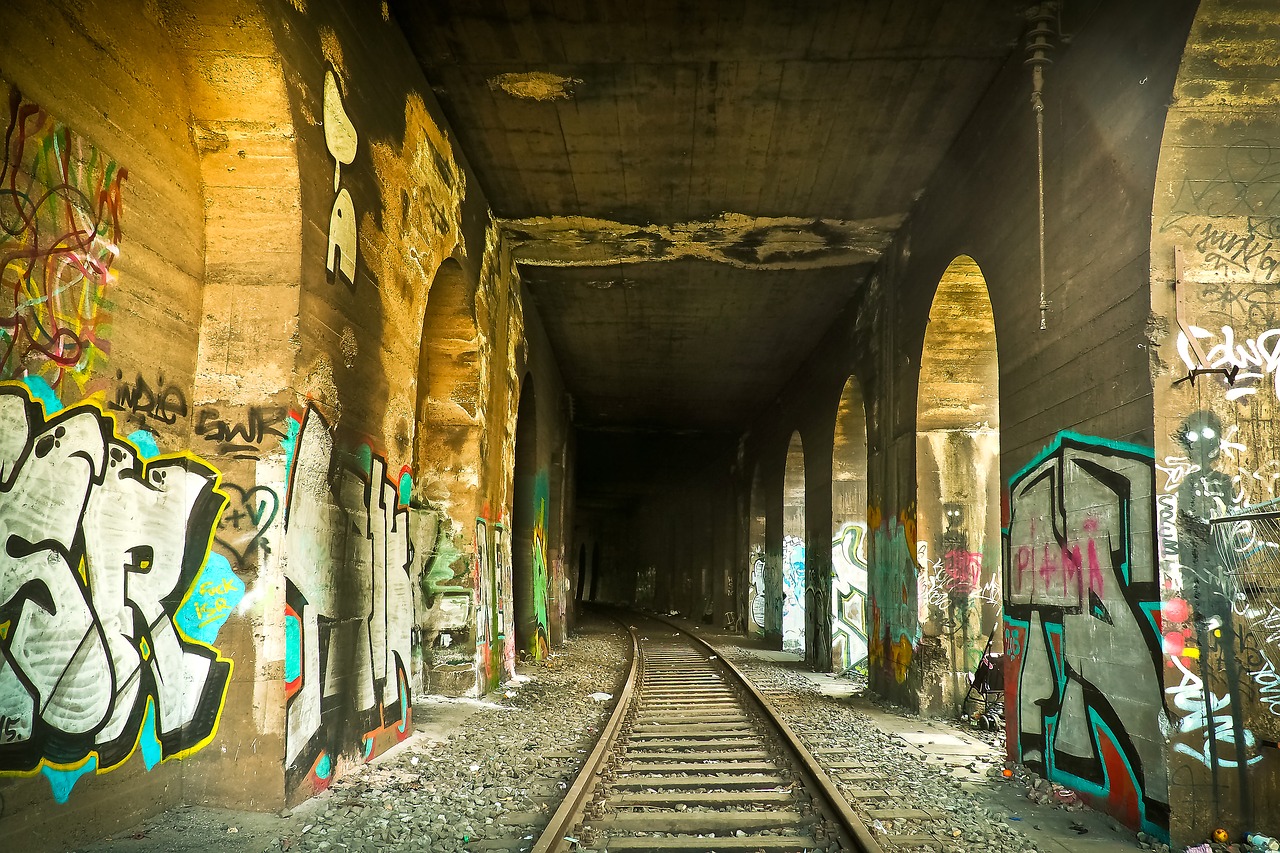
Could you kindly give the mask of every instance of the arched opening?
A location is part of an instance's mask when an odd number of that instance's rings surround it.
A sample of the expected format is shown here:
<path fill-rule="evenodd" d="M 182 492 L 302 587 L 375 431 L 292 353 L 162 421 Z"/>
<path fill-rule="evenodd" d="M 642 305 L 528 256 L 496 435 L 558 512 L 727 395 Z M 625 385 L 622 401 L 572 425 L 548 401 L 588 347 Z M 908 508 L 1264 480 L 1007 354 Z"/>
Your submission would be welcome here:
<path fill-rule="evenodd" d="M 599 586 L 599 582 L 601 574 L 601 545 L 599 541 L 595 541 L 593 545 L 590 566 L 590 572 L 591 578 L 589 600 L 594 601 L 598 600 Z"/>
<path fill-rule="evenodd" d="M 868 577 L 867 548 L 867 430 L 863 395 L 856 377 L 849 376 L 838 403 L 833 448 L 832 483 L 832 667 L 838 673 L 853 669 L 865 672 L 868 652 L 865 616 Z"/>
<path fill-rule="evenodd" d="M 803 445 L 798 431 L 792 436 L 787 453 L 784 478 L 782 578 L 783 582 L 782 623 L 783 651 L 805 654 L 805 606 L 806 600 L 805 543 L 805 470 Z"/>
<path fill-rule="evenodd" d="M 534 383 L 531 376 L 526 376 L 521 388 L 516 427 L 512 515 L 512 563 L 515 646 L 517 653 L 524 653 L 538 660 L 545 657 L 548 647 L 546 548 L 545 532 L 548 507 L 546 475 L 537 470 L 537 433 Z"/>
<path fill-rule="evenodd" d="M 576 598 L 579 603 L 584 600 L 585 591 L 587 588 L 587 551 L 586 542 L 580 544 L 577 560 L 577 574 L 578 578 L 576 588 Z"/>
<path fill-rule="evenodd" d="M 926 684 L 933 710 L 958 710 L 989 639 L 1000 642 L 994 631 L 1001 613 L 998 367 L 993 313 L 986 282 L 975 260 L 962 254 L 948 266 L 940 281 L 930 310 L 921 359 L 917 414 L 917 554 L 920 566 L 919 601 L 922 642 L 939 645 L 946 664 L 938 684 Z"/>
<path fill-rule="evenodd" d="M 746 585 L 745 618 L 746 629 L 749 636 L 763 637 L 766 632 L 768 607 L 766 576 L 766 518 L 765 499 L 760 468 L 757 464 L 753 478 L 750 496 L 750 513 L 748 523 L 748 581 Z"/>
<path fill-rule="evenodd" d="M 1152 523 L 1148 501 L 1129 500 L 1135 511 L 1107 513 L 1088 503 L 1090 515 L 1068 516 L 1069 536 L 1077 542 L 1117 542 L 1134 560 L 1113 560 L 1124 572 L 1111 573 L 1101 547 L 1105 589 L 1085 614 L 1107 613 L 1107 624 L 1076 618 L 1089 629 L 1126 637 L 1106 669 L 1105 713 L 1114 713 L 1126 763 L 1143 768 L 1141 812 L 1111 793 L 1107 806 L 1136 828 L 1168 825 L 1176 850 L 1198 842 L 1219 827 L 1232 834 L 1280 835 L 1280 777 L 1271 770 L 1280 729 L 1275 670 L 1280 584 L 1275 568 L 1280 485 L 1280 397 L 1274 357 L 1280 309 L 1277 297 L 1280 147 L 1270 28 L 1259 29 L 1257 10 L 1226 0 L 1201 0 L 1196 9 L 1163 126 L 1151 216 L 1149 292 L 1113 295 L 1152 313 L 1151 363 L 1167 366 L 1148 387 L 1119 384 L 1112 393 L 1116 406 L 1152 393 L 1154 448 L 1096 448 L 1131 493 L 1143 494 L 1153 465 L 1156 519 Z M 1010 575 L 1009 622 L 1038 617 L 1048 637 L 1052 619 Z M 1094 352 L 1121 377 L 1125 357 L 1144 342 L 1117 332 Z M 1019 742 L 1025 757 L 1039 720 L 1024 698 L 1017 709 Z M 1067 703 L 1091 675 L 1085 674 L 1057 691 L 1051 681 L 1037 695 Z M 1041 652 L 1029 643 L 1018 664 L 1024 678 Z M 1065 739 L 1056 731 L 1041 754 L 1051 759 Z M 1064 639 L 1061 653 L 1070 664 L 1079 652 Z M 1096 701 L 1070 707 L 1095 715 Z"/>
<path fill-rule="evenodd" d="M 451 257 L 442 262 L 431 284 L 424 314 L 417 375 L 413 469 L 416 482 L 416 497 L 446 508 L 457 507 L 457 516 L 474 517 L 475 467 L 479 458 L 480 431 L 477 424 L 479 394 L 478 334 L 475 316 L 474 290 L 459 263 Z"/>

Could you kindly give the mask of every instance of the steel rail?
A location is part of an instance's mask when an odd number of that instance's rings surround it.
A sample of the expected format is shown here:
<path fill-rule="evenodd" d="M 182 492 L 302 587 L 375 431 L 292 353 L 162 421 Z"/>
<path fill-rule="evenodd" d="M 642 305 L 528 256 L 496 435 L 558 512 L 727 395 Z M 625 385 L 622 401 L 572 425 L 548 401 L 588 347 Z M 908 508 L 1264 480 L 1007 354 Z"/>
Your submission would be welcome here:
<path fill-rule="evenodd" d="M 735 677 L 739 685 L 756 704 L 763 715 L 776 730 L 784 747 L 791 755 L 793 761 L 808 789 L 819 794 L 823 804 L 829 808 L 828 817 L 836 822 L 849 840 L 856 845 L 858 853 L 884 853 L 882 848 L 814 756 L 805 746 L 768 700 L 741 670 L 705 639 L 683 627 L 662 617 L 649 617 L 655 618 L 676 629 L 715 656 L 725 669 Z"/>
<path fill-rule="evenodd" d="M 837 828 L 856 853 L 883 853 L 883 849 L 840 792 L 835 783 L 773 706 L 742 671 L 706 640 L 682 626 L 664 618 L 647 614 L 634 614 L 673 628 L 714 659 L 736 684 L 774 731 L 780 744 L 819 811 Z M 571 834 L 582 820 L 587 805 L 605 769 L 609 753 L 613 751 L 636 697 L 643 658 L 636 627 L 629 626 L 632 643 L 632 665 L 615 707 L 596 744 L 566 794 L 565 798 L 532 848 L 532 853 L 552 853 L 569 849 Z"/>
<path fill-rule="evenodd" d="M 632 658 L 630 670 L 610 717 L 602 729 L 596 745 L 585 761 L 560 806 L 553 814 L 547 826 L 532 848 L 531 853 L 548 853 L 566 848 L 566 837 L 580 820 L 589 796 L 593 791 L 610 750 L 614 747 L 617 737 L 630 710 L 641 665 L 639 638 L 634 626 L 627 626 L 632 642 Z"/>

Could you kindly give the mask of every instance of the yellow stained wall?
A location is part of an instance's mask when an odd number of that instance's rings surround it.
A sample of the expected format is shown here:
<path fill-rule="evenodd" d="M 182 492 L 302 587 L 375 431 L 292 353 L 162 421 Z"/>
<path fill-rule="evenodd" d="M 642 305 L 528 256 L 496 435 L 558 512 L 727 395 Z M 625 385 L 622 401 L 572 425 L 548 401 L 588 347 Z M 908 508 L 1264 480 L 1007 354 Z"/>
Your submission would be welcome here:
<path fill-rule="evenodd" d="M 412 732 L 411 692 L 416 687 L 475 691 L 511 674 L 511 537 L 513 442 L 520 377 L 532 372 L 547 404 L 540 420 L 539 468 L 562 458 L 566 432 L 562 383 L 536 316 L 526 314 L 511 256 L 396 24 L 376 6 L 354 11 L 336 3 L 268 3 L 14 4 L 0 9 L 0 77 L 78 143 L 73 164 L 95 153 L 129 171 L 120 182 L 120 235 L 93 331 L 107 347 L 58 376 L 37 355 L 8 365 L 3 380 L 42 375 L 51 387 L 47 412 L 35 400 L 43 386 L 3 385 L 6 422 L 53 431 L 57 405 L 87 404 L 79 419 L 105 448 L 117 441 L 143 476 L 177 462 L 144 462 L 151 445 L 200 475 L 182 494 L 204 494 L 203 513 L 189 512 L 187 528 L 208 534 L 172 551 L 186 568 L 168 612 L 180 649 L 208 649 L 228 666 L 207 739 L 155 765 L 142 747 L 112 770 L 31 778 L 31 752 L 0 751 L 0 835 L 26 849 L 59 848 L 100 836 L 180 801 L 274 809 L 324 786 L 337 774 Z M 474 336 L 455 368 L 473 403 L 466 413 L 468 440 L 412 469 L 414 440 L 425 427 L 415 411 L 423 315 L 438 268 L 454 258 L 469 288 Z M 552 606 L 563 613 L 564 490 L 553 488 L 548 563 Z M 103 563 L 92 560 L 67 591 L 92 602 L 105 585 Z M 53 653 L 26 614 L 5 628 L 33 654 Z M 320 614 L 336 644 L 352 651 L 319 661 Z M 433 644 L 442 632 L 457 640 L 461 655 L 442 663 Z M 14 491 L 0 485 L 0 526 L 13 521 Z M 125 630 L 120 635 L 139 656 L 162 654 Z M 333 228 L 335 201 L 345 192 L 340 211 L 354 217 Z M 20 310 L 0 300 L 0 317 Z"/>

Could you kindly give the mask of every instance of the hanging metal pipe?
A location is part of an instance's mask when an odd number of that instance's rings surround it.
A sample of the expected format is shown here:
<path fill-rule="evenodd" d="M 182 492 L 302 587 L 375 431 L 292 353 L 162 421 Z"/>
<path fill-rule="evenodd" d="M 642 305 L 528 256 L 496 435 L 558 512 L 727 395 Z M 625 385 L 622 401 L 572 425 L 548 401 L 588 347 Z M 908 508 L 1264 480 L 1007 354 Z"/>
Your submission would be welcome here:
<path fill-rule="evenodd" d="M 1049 5 L 1042 5 L 1030 14 L 1031 28 L 1027 34 L 1026 49 L 1029 55 L 1025 63 L 1032 68 L 1032 89 L 1031 102 L 1036 123 L 1037 145 L 1039 273 L 1040 293 L 1039 298 L 1040 330 L 1047 329 L 1047 315 L 1048 305 L 1046 287 L 1045 193 L 1044 186 L 1044 103 L 1043 99 L 1044 67 L 1052 63 L 1047 54 L 1054 48 L 1049 40 L 1054 34 L 1052 23 L 1056 15 Z"/>

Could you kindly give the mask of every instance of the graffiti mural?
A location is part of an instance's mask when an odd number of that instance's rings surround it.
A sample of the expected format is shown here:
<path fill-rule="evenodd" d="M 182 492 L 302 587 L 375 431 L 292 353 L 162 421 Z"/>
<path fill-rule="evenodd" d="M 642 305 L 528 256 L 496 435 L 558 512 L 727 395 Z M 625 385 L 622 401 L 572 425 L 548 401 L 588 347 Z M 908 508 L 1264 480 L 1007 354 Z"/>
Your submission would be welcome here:
<path fill-rule="evenodd" d="M 414 619 L 410 566 L 413 560 L 408 503 L 411 481 L 406 470 L 398 483 L 387 476 L 385 459 L 365 448 L 344 461 L 336 457 L 330 428 L 318 411 L 309 406 L 286 442 L 289 475 L 285 514 L 286 592 L 286 769 L 290 790 L 306 782 L 314 791 L 328 786 L 340 756 L 354 753 L 367 760 L 410 734 L 411 700 L 407 670 Z"/>
<path fill-rule="evenodd" d="M 803 540 L 799 536 L 788 535 L 784 537 L 782 564 L 782 626 L 783 650 L 796 653 L 805 653 L 805 548 Z"/>
<path fill-rule="evenodd" d="M 868 651 L 866 628 L 866 601 L 868 577 L 866 534 L 865 524 L 849 523 L 841 527 L 832 539 L 832 557 L 834 594 L 832 602 L 833 614 L 832 630 L 833 666 L 836 673 L 855 668 L 865 668 Z"/>
<path fill-rule="evenodd" d="M 497 609 L 494 605 L 495 583 L 493 576 L 493 563 L 490 559 L 487 520 L 479 516 L 475 522 L 475 580 L 474 593 L 478 604 L 476 645 L 477 655 L 478 677 L 483 693 L 497 686 L 499 673 L 493 657 L 501 632 Z"/>
<path fill-rule="evenodd" d="M 24 384 L 0 385 L 0 540 L 6 543 L 0 563 L 0 776 L 45 773 L 59 802 L 65 802 L 79 776 L 115 769 L 138 748 L 148 769 L 163 760 L 187 755 L 208 744 L 217 730 L 233 666 L 212 644 L 245 590 L 225 559 L 209 551 L 226 496 L 219 490 L 219 472 L 197 457 L 185 455 L 144 456 L 138 445 L 116 434 L 114 420 L 90 403 L 59 410 L 46 409 L 50 387 L 36 379 L 46 392 L 38 396 Z"/>
<path fill-rule="evenodd" d="M 1154 459 L 1150 449 L 1065 432 L 1010 481 L 1005 590 L 1006 701 L 1010 755 L 1050 779 L 1076 789 L 1135 828 L 1162 835 L 1168 832 L 1167 772 L 1161 721 L 1169 721 L 1161 689 L 1160 593 L 1154 553 Z"/>
<path fill-rule="evenodd" d="M 762 546 L 752 546 L 750 558 L 750 582 L 748 592 L 748 611 L 750 620 L 748 624 L 750 633 L 754 635 L 762 635 L 765 629 L 766 611 L 766 596 L 765 575 L 766 559 L 764 550 Z"/>
<path fill-rule="evenodd" d="M 117 279 L 113 268 L 121 246 L 121 191 L 128 172 L 36 105 L 24 100 L 17 89 L 0 85 L 0 91 L 7 91 L 9 107 L 0 172 L 0 379 L 11 379 L 27 373 L 40 376 L 57 390 L 68 375 L 82 390 L 95 365 L 101 363 L 109 349 L 108 292 Z"/>
<path fill-rule="evenodd" d="M 868 633 L 868 659 L 870 665 L 893 677 L 897 684 L 905 683 L 921 634 L 918 618 L 918 570 L 910 542 L 915 540 L 913 511 L 903 511 L 898 517 L 879 522 L 880 513 L 873 508 L 870 520 L 874 530 L 869 581 L 871 608 Z"/>
<path fill-rule="evenodd" d="M 1167 659 L 1166 694 L 1178 721 L 1172 737 L 1174 755 L 1187 757 L 1178 765 L 1178 785 L 1196 785 L 1199 774 L 1216 780 L 1211 803 L 1202 804 L 1214 820 L 1233 822 L 1232 810 L 1248 811 L 1253 795 L 1249 769 L 1263 761 L 1262 739 L 1280 735 L 1280 723 L 1274 714 L 1277 607 L 1275 548 L 1280 547 L 1276 516 L 1274 464 L 1257 462 L 1258 455 L 1242 440 L 1239 424 L 1225 425 L 1217 413 L 1203 410 L 1187 414 L 1172 435 L 1177 455 L 1168 455 L 1158 467 L 1165 480 L 1157 497 L 1162 568 L 1169 582 L 1163 609 L 1163 650 Z M 1251 394 L 1227 398 L 1248 402 Z"/>
<path fill-rule="evenodd" d="M 541 471 L 535 478 L 533 490 L 535 509 L 531 548 L 532 584 L 532 595 L 536 632 L 530 639 L 531 646 L 526 650 L 537 660 L 544 659 L 549 652 L 549 638 L 548 603 L 549 595 L 547 561 L 547 519 L 549 503 L 549 479 L 546 471 Z"/>
<path fill-rule="evenodd" d="M 497 632 L 495 640 L 501 650 L 501 678 L 506 679 L 515 676 L 514 615 L 509 605 L 511 601 L 512 575 L 509 539 L 506 525 L 494 522 L 491 526 L 492 534 L 492 554 L 491 561 L 493 566 L 495 615 L 494 622 Z"/>
<path fill-rule="evenodd" d="M 326 257 L 326 267 L 332 281 L 341 276 L 349 286 L 354 287 L 357 263 L 357 217 L 353 200 L 347 188 L 341 186 L 342 166 L 353 164 L 358 148 L 358 134 L 344 107 L 339 79 L 332 68 L 325 72 L 323 95 L 324 134 L 327 149 L 335 161 L 333 185 L 335 197 L 330 216 Z"/>

